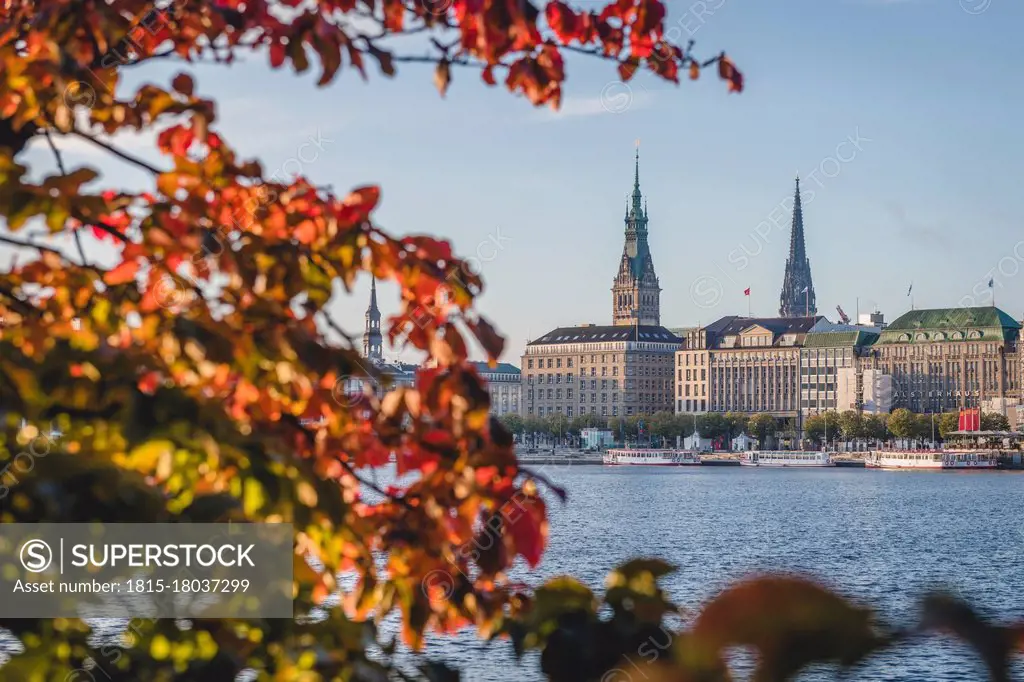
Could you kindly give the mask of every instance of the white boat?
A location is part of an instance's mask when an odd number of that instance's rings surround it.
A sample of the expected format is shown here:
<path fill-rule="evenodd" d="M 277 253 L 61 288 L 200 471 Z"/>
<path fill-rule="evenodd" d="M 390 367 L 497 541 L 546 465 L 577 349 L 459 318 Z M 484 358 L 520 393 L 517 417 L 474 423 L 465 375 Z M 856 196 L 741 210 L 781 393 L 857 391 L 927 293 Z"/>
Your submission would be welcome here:
<path fill-rule="evenodd" d="M 921 451 L 882 450 L 870 452 L 864 463 L 870 468 L 893 469 L 967 470 L 972 469 L 994 469 L 998 467 L 998 459 L 995 453 L 984 451 Z"/>
<path fill-rule="evenodd" d="M 632 465 L 665 466 L 699 465 L 701 462 L 699 453 L 695 451 L 660 449 L 627 449 L 608 449 L 603 456 L 603 463 L 607 465 Z"/>
<path fill-rule="evenodd" d="M 740 458 L 740 464 L 744 466 L 771 467 L 824 467 L 835 466 L 828 452 L 802 451 L 755 451 L 745 451 Z"/>

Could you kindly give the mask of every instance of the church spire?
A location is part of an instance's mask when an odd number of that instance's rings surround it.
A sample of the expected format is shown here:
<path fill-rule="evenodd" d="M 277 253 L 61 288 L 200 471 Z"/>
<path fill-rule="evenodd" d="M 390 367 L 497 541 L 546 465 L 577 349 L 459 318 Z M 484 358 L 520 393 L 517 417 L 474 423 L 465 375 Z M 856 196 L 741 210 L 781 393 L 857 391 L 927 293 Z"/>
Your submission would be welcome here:
<path fill-rule="evenodd" d="M 366 358 L 379 361 L 383 360 L 382 338 L 380 327 L 381 315 L 377 305 L 375 277 L 373 277 L 371 283 L 371 291 L 370 302 L 365 314 L 365 326 L 363 338 L 363 354 Z"/>
<path fill-rule="evenodd" d="M 781 317 L 802 317 L 816 314 L 815 295 L 811 275 L 809 260 L 806 253 L 806 249 L 799 179 L 798 175 L 795 182 L 795 192 L 793 205 L 790 250 L 786 265 L 783 287 L 780 298 L 780 309 L 779 313 Z"/>
<path fill-rule="evenodd" d="M 790 258 L 797 262 L 802 262 L 807 259 L 804 235 L 803 220 L 799 176 L 797 176 L 795 182 L 795 192 L 792 216 Z"/>

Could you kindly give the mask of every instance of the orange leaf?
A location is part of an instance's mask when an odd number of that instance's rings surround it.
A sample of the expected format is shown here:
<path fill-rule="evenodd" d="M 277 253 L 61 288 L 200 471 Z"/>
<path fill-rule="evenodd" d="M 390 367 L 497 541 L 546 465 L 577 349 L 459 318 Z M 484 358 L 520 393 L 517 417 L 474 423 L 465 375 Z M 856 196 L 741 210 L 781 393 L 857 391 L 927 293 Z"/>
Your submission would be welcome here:
<path fill-rule="evenodd" d="M 450 64 L 447 59 L 442 59 L 438 64 L 435 70 L 434 79 L 434 83 L 443 98 L 446 93 L 451 80 Z"/>
<path fill-rule="evenodd" d="M 139 269 L 139 262 L 136 260 L 126 260 L 111 270 L 105 273 L 103 279 L 106 284 L 112 286 L 123 284 L 134 280 Z"/>

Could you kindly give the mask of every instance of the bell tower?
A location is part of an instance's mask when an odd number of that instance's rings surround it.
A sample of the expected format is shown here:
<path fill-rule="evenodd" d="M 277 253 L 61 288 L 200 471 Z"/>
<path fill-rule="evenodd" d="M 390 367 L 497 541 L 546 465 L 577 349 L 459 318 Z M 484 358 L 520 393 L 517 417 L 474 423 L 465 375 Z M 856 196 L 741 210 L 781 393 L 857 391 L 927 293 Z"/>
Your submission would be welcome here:
<path fill-rule="evenodd" d="M 383 347 L 380 323 L 381 316 L 377 304 L 375 281 L 374 276 L 371 286 L 371 296 L 369 305 L 365 314 L 365 327 L 363 337 L 363 357 L 375 361 L 383 361 Z"/>
<path fill-rule="evenodd" d="M 617 273 L 613 281 L 613 325 L 660 325 L 660 288 L 648 242 L 648 211 L 639 186 L 639 141 L 637 141 L 634 174 L 634 183 L 631 200 L 627 202 L 624 220 L 625 226 L 624 248 Z"/>

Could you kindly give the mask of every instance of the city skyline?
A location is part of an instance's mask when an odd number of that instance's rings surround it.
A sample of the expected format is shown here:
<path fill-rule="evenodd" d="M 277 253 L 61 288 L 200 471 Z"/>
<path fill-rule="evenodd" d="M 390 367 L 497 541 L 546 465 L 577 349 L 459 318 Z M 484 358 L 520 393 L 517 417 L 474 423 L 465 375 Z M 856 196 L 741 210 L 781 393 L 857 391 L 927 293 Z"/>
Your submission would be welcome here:
<path fill-rule="evenodd" d="M 802 178 L 804 221 L 819 310 L 833 320 L 837 304 L 851 314 L 880 308 L 890 320 L 911 308 L 906 292 L 912 281 L 915 307 L 957 307 L 966 296 L 987 305 L 989 279 L 994 279 L 995 303 L 1019 320 L 1024 314 L 1024 246 L 1014 232 L 1024 204 L 1012 182 L 1024 168 L 1016 152 L 1024 138 L 1011 113 L 1021 109 L 1022 95 L 1010 87 L 1016 54 L 1009 32 L 1024 7 L 1000 1 L 963 8 L 958 2 L 793 2 L 793 12 L 716 1 L 670 6 L 666 26 L 678 42 L 695 39 L 697 52 L 709 56 L 726 49 L 746 75 L 744 93 L 732 96 L 711 76 L 675 87 L 642 74 L 626 86 L 607 65 L 571 58 L 562 113 L 540 110 L 480 83 L 472 72 L 456 70 L 446 99 L 437 96 L 428 70 L 405 64 L 394 82 L 371 73 L 369 87 L 348 73 L 336 88 L 318 90 L 314 78 L 269 70 L 264 60 L 248 59 L 228 69 L 197 64 L 197 90 L 224 94 L 217 126 L 241 149 L 284 177 L 299 171 L 341 193 L 370 181 L 382 185 L 379 223 L 394 232 L 436 234 L 452 240 L 457 253 L 478 258 L 487 288 L 478 305 L 509 340 L 501 360 L 515 362 L 528 341 L 554 328 L 584 323 L 609 324 L 608 280 L 621 253 L 621 208 L 632 186 L 634 141 L 640 137 L 652 252 L 656 253 L 661 289 L 661 323 L 668 327 L 691 326 L 748 310 L 744 290 L 751 287 L 751 315 L 775 314 L 789 242 L 789 212 L 795 174 Z M 58 137 L 69 164 L 97 164 L 111 183 L 137 188 L 146 177 L 123 164 L 103 164 L 84 144 Z M 332 304 L 335 314 L 359 334 L 371 284 L 367 276 Z M 378 282 L 378 301 L 385 321 L 398 307 L 394 284 Z M 132 152 L 152 161 L 146 139 L 118 136 Z M 45 141 L 35 141 L 27 155 L 41 166 L 50 160 Z M 144 79 L 160 82 L 178 69 L 153 63 Z M 378 114 L 385 110 L 417 112 L 397 127 Z M 964 54 L 986 54 L 984 68 L 971 59 L 949 60 L 953 45 Z M 269 101 L 248 84 L 258 79 L 276 89 Z M 141 78 L 129 70 L 124 73 L 129 88 Z"/>
<path fill-rule="evenodd" d="M 685 82 L 677 89 L 654 85 L 642 76 L 626 90 L 587 65 L 572 74 L 590 83 L 569 88 L 562 115 L 511 110 L 513 138 L 535 153 L 538 145 L 522 139 L 520 113 L 543 140 L 564 136 L 576 150 L 582 138 L 592 138 L 575 168 L 566 154 L 549 155 L 545 174 L 521 172 L 525 152 L 513 153 L 524 209 L 500 202 L 502 249 L 481 267 L 488 289 L 480 304 L 509 339 L 503 360 L 515 362 L 527 342 L 554 328 L 586 323 L 611 324 L 605 305 L 607 270 L 621 250 L 621 207 L 631 188 L 633 141 L 641 138 L 643 189 L 650 214 L 650 239 L 661 281 L 661 322 L 668 327 L 704 325 L 724 315 L 748 313 L 744 289 L 751 287 L 751 315 L 776 315 L 788 247 L 793 177 L 800 174 L 808 256 L 812 259 L 818 311 L 835 321 L 837 304 L 851 315 L 880 309 L 890 321 L 911 309 L 910 284 L 915 308 L 992 304 L 988 281 L 994 279 L 995 304 L 1019 319 L 1024 313 L 1023 251 L 1012 228 L 1024 205 L 1009 193 L 1008 173 L 1023 166 L 1009 150 L 1021 135 L 1000 112 L 1019 95 L 997 88 L 998 75 L 979 80 L 960 66 L 927 61 L 942 45 L 954 41 L 964 49 L 987 42 L 999 53 L 1001 24 L 1021 9 L 998 2 L 973 15 L 954 3 L 851 3 L 826 8 L 803 3 L 792 17 L 754 7 L 735 12 L 724 2 L 702 22 L 678 6 L 669 6 L 669 25 L 693 31 L 698 50 L 724 48 L 748 73 L 745 93 L 734 97 L 711 89 L 718 84 Z M 807 76 L 792 79 L 757 63 L 744 63 L 744 37 L 757 21 L 795 44 L 786 48 L 757 41 L 766 54 L 784 53 L 788 60 L 827 37 L 841 40 L 803 67 Z M 905 49 L 895 43 L 869 49 L 881 67 L 866 68 L 851 46 L 874 29 L 893 36 L 917 23 L 925 30 Z M 816 102 L 813 78 L 827 79 L 830 68 L 834 79 L 853 82 L 849 92 L 827 92 Z M 468 256 L 498 228 L 494 220 L 455 246 Z M 744 151 L 734 164 L 714 159 L 715 145 Z M 954 95 L 937 96 L 939 80 L 956 73 Z M 698 122 L 722 118 L 726 133 Z M 576 216 L 563 225 L 547 216 Z M 996 58 L 992 65 L 998 74 L 1008 65 Z M 694 294 L 711 291 L 698 304 Z M 565 305 L 550 293 L 563 292 Z M 689 127 L 674 112 L 694 121 Z"/>

